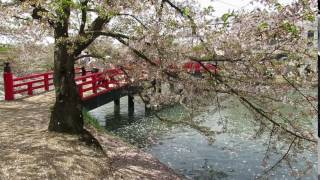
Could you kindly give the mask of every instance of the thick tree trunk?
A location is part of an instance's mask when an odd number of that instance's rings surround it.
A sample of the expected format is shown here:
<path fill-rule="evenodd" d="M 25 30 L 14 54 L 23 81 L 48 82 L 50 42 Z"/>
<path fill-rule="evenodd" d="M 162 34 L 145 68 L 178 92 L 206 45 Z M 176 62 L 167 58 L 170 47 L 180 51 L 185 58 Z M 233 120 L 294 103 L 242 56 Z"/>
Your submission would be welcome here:
<path fill-rule="evenodd" d="M 54 82 L 56 97 L 56 101 L 53 108 L 51 113 L 51 117 L 49 125 L 49 131 L 64 132 L 64 133 L 79 134 L 83 132 L 82 102 L 81 101 L 76 84 L 74 80 L 75 76 L 74 69 L 74 60 L 73 56 L 68 53 L 67 43 L 57 43 L 57 41 L 55 45 L 54 58 Z"/>

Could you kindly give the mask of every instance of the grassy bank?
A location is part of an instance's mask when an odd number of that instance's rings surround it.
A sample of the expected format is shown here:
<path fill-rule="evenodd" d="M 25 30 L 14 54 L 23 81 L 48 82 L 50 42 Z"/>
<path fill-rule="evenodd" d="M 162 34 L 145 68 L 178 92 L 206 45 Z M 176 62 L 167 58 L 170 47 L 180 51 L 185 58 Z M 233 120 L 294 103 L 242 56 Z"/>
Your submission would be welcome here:
<path fill-rule="evenodd" d="M 92 126 L 100 132 L 105 131 L 107 130 L 101 126 L 97 120 L 98 119 L 96 119 L 91 115 L 89 113 L 86 109 L 83 109 L 82 114 L 83 114 L 83 118 L 86 125 L 90 125 Z"/>
<path fill-rule="evenodd" d="M 0 52 L 7 52 L 11 50 L 13 48 L 10 46 L 6 46 L 0 45 Z"/>

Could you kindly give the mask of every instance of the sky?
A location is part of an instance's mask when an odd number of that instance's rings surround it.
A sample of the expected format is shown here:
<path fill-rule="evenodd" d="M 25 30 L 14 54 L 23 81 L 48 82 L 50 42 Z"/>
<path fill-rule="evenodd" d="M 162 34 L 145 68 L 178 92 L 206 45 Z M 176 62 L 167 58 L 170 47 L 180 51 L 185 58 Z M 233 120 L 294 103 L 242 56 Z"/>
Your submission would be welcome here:
<path fill-rule="evenodd" d="M 198 0 L 198 1 L 204 9 L 204 7 L 212 6 L 215 10 L 214 15 L 221 17 L 221 16 L 229 11 L 235 10 L 246 9 L 251 9 L 260 5 L 256 4 L 251 4 L 249 3 L 253 0 Z M 284 4 L 288 4 L 294 2 L 294 0 L 279 0 L 279 3 Z M 179 0 L 182 1 L 184 0 Z"/>

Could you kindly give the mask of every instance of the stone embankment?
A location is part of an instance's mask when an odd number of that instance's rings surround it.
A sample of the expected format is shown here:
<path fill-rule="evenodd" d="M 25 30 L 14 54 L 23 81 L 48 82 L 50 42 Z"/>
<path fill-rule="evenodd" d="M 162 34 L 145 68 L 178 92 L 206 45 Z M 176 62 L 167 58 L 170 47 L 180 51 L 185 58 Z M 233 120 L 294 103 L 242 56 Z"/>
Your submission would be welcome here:
<path fill-rule="evenodd" d="M 178 179 L 182 179 L 170 169 L 150 155 L 136 148 L 125 143 L 118 138 L 108 134 L 96 131 L 93 127 L 86 127 L 95 137 L 100 143 L 105 153 L 98 151 L 91 147 L 80 141 L 78 136 L 51 132 L 48 132 L 47 127 L 49 120 L 49 110 L 53 103 L 54 96 L 52 92 L 27 98 L 10 102 L 0 101 L 0 155 L 0 180 L 13 179 L 97 179 Z"/>

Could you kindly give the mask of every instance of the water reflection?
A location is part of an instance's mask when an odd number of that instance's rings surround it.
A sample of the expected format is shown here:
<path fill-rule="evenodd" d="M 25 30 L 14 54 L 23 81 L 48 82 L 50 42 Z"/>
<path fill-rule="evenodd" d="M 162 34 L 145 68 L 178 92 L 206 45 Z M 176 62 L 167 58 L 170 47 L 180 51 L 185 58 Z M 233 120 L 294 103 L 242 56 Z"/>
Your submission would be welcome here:
<path fill-rule="evenodd" d="M 120 128 L 124 127 L 133 123 L 135 119 L 134 113 L 126 114 L 120 114 L 120 112 L 115 112 L 113 116 L 107 116 L 106 119 L 108 120 L 106 120 L 104 125 L 107 130 L 111 131 L 116 130 Z"/>

